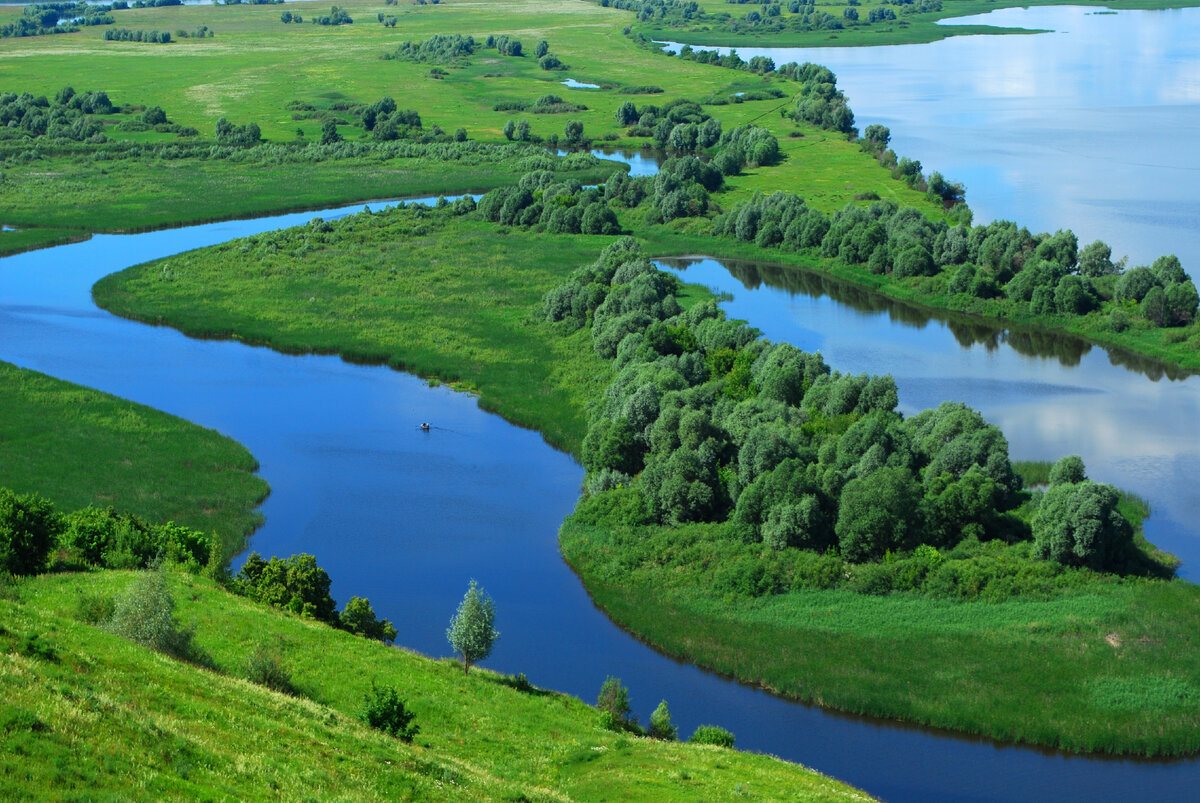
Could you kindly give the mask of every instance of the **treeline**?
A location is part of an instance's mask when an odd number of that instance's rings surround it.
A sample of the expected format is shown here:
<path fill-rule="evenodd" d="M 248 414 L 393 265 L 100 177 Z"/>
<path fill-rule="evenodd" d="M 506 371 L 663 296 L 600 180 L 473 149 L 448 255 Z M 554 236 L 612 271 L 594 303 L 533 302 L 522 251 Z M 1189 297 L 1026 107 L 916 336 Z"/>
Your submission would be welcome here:
<path fill-rule="evenodd" d="M 106 141 L 101 121 L 91 119 L 91 115 L 111 115 L 117 111 L 105 91 L 77 93 L 70 87 L 65 87 L 51 99 L 45 96 L 34 96 L 30 93 L 0 93 L 0 141 L 12 139 L 45 139 L 57 141 L 84 142 L 98 144 Z"/>
<path fill-rule="evenodd" d="M 974 410 L 951 402 L 907 419 L 898 413 L 896 385 L 890 376 L 849 375 L 830 370 L 819 355 L 768 342 L 743 322 L 729 321 L 713 301 L 683 310 L 675 299 L 680 280 L 655 268 L 628 237 L 606 248 L 596 263 L 578 271 L 544 298 L 544 317 L 570 331 L 589 326 L 596 354 L 612 361 L 616 376 L 594 409 L 581 452 L 588 494 L 578 510 L 590 521 L 623 526 L 723 523 L 726 538 L 770 548 L 760 555 L 764 567 L 775 553 L 793 549 L 845 563 L 892 563 L 899 555 L 929 562 L 965 541 L 1010 544 L 1033 539 L 1025 552 L 1070 566 L 1119 570 L 1141 565 L 1128 523 L 1116 512 L 1117 492 L 1084 479 L 1081 464 L 1064 467 L 1052 482 L 1045 509 L 1028 523 L 1015 512 L 1024 501 L 1021 478 L 1013 471 L 1004 435 Z"/>
<path fill-rule="evenodd" d="M 613 7 L 634 12 L 639 22 L 680 30 L 705 30 L 747 34 L 753 33 L 806 32 L 824 30 L 837 31 L 845 28 L 897 20 L 897 13 L 885 4 L 870 9 L 864 21 L 856 10 L 860 0 L 850 0 L 839 16 L 816 8 L 815 0 L 727 0 L 731 5 L 754 4 L 756 8 L 738 16 L 725 12 L 707 12 L 692 0 L 596 0 L 602 7 Z M 902 0 L 894 3 L 902 15 L 941 11 L 941 0 Z"/>
<path fill-rule="evenodd" d="M 90 26 L 112 24 L 114 20 L 108 12 L 118 5 L 92 5 L 85 2 L 52 2 L 30 4 L 23 8 L 21 16 L 14 22 L 0 26 L 0 38 L 23 37 L 78 32 L 82 26 Z"/>
<path fill-rule="evenodd" d="M 502 225 L 539 226 L 550 233 L 615 234 L 620 231 L 616 215 L 605 202 L 604 192 L 598 188 L 582 188 L 578 183 L 561 181 L 550 171 L 537 171 L 523 176 L 517 186 L 492 190 L 479 200 L 477 211 L 479 217 Z"/>
<path fill-rule="evenodd" d="M 110 29 L 105 31 L 104 40 L 109 41 L 124 41 L 158 43 L 170 43 L 172 39 L 170 32 L 154 30 L 153 31 L 122 29 Z"/>
<path fill-rule="evenodd" d="M 555 94 L 549 93 L 541 96 L 531 103 L 523 101 L 503 101 L 493 106 L 493 111 L 527 111 L 533 114 L 555 114 L 570 113 L 589 110 L 587 106 L 564 101 L 562 97 Z"/>
<path fill-rule="evenodd" d="M 467 58 L 482 49 L 495 49 L 501 55 L 516 57 L 524 56 L 521 41 L 506 34 L 501 36 L 489 35 L 481 45 L 473 37 L 456 34 L 435 34 L 429 38 L 418 42 L 404 41 L 392 52 L 384 55 L 383 59 L 395 59 L 421 63 L 444 64 L 463 64 Z M 380 21 L 384 23 L 385 19 L 380 13 Z"/>
<path fill-rule="evenodd" d="M 1107 306 L 1110 328 L 1119 332 L 1129 327 L 1131 318 L 1138 317 L 1156 327 L 1186 326 L 1194 322 L 1200 302 L 1196 287 L 1174 255 L 1161 257 L 1152 264 L 1123 271 L 1121 264 L 1112 262 L 1110 246 L 1099 240 L 1081 248 L 1075 234 L 1069 230 L 1035 235 L 1007 220 L 971 227 L 930 220 L 913 207 L 899 207 L 893 202 L 876 202 L 865 208 L 851 203 L 831 217 L 810 208 L 796 195 L 778 192 L 769 196 L 757 195 L 714 220 L 712 233 L 766 246 L 795 251 L 809 249 L 819 255 L 900 279 L 935 277 L 932 288 L 948 294 L 1005 302 L 1010 311 L 1032 315 L 1089 315 Z"/>
<path fill-rule="evenodd" d="M 379 621 L 365 598 L 353 597 L 340 614 L 329 594 L 331 580 L 310 554 L 266 561 L 253 552 L 235 578 L 228 575 L 220 537 L 170 522 L 159 524 L 108 508 L 88 507 L 65 514 L 56 512 L 52 503 L 36 494 L 18 494 L 0 486 L 0 575 L 22 576 L 51 571 L 79 571 L 91 569 L 152 569 L 171 566 L 192 574 L 204 574 L 218 580 L 235 593 L 378 640 L 393 642 L 397 632 L 388 620 Z"/>

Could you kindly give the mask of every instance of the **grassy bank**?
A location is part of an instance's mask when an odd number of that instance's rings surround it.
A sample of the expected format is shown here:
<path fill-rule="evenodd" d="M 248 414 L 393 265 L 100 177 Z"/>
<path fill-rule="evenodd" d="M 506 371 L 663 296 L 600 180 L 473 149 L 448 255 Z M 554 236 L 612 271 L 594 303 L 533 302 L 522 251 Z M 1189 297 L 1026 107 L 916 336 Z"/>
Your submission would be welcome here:
<path fill-rule="evenodd" d="M 0 485 L 21 493 L 36 492 L 51 499 L 60 510 L 109 505 L 157 522 L 174 521 L 205 532 L 217 532 L 225 542 L 226 554 L 234 554 L 262 519 L 255 509 L 267 494 L 267 484 L 254 473 L 258 464 L 244 447 L 221 434 L 132 402 L 0 362 Z"/>
<path fill-rule="evenodd" d="M 31 228 L 9 231 L 0 231 L 0 257 L 37 249 L 81 241 L 89 238 L 90 234 L 85 231 L 69 229 L 39 228 Z"/>
<path fill-rule="evenodd" d="M 128 159 L 117 161 L 93 161 L 84 157 L 50 157 L 8 172 L 0 192 L 6 222 L 16 225 L 59 226 L 96 232 L 123 232 L 311 209 L 359 201 L 429 195 L 475 193 L 514 183 L 529 168 L 518 158 L 472 165 L 433 159 L 397 159 L 353 158 L 314 162 L 281 163 L 186 159 Z M 32 229 L 0 235 L 0 247 L 13 235 L 15 243 L 28 238 L 22 249 L 57 244 L 71 239 L 61 234 Z M 601 181 L 619 166 L 607 163 L 598 168 L 564 172 L 576 180 L 588 183 Z"/>
<path fill-rule="evenodd" d="M 716 592 L 722 566 L 757 557 L 763 546 L 734 546 L 711 527 L 695 525 L 665 533 L 592 527 L 568 519 L 559 536 L 564 555 L 580 575 L 595 601 L 620 625 L 672 655 L 796 699 L 854 713 L 904 720 L 1009 741 L 1021 741 L 1068 750 L 1155 755 L 1191 755 L 1200 750 L 1195 724 L 1200 712 L 1200 671 L 1190 644 L 1200 623 L 1200 586 L 1180 581 L 1117 580 L 1033 599 L 963 602 L 903 594 L 874 596 L 847 590 L 796 590 L 754 598 Z"/>
<path fill-rule="evenodd" d="M 196 626 L 195 644 L 212 658 L 212 671 L 157 654 L 77 619 L 80 598 L 113 595 L 133 580 L 128 572 L 42 576 L 22 582 L 0 599 L 0 671 L 7 692 L 0 706 L 0 723 L 6 747 L 0 760 L 0 795 L 13 800 L 39 794 L 156 798 L 328 798 L 564 800 L 648 795 L 660 800 L 731 799 L 744 795 L 807 800 L 864 799 L 860 792 L 798 766 L 764 756 L 629 737 L 598 728 L 596 710 L 571 697 L 538 689 L 518 690 L 509 679 L 478 668 L 465 678 L 457 663 L 429 659 L 268 609 L 223 591 L 208 580 L 183 576 L 169 577 L 179 619 Z M 397 686 L 421 729 L 411 745 L 366 727 L 357 717 L 370 682 Z M 284 696 L 244 680 L 247 656 L 263 646 L 288 669 L 300 696 Z"/>
<path fill-rule="evenodd" d="M 521 425 L 538 429 L 554 446 L 576 450 L 586 427 L 586 405 L 608 382 L 608 370 L 582 338 L 559 338 L 533 314 L 543 295 L 579 263 L 588 261 L 610 238 L 594 236 L 506 234 L 490 224 L 445 216 L 387 212 L 343 219 L 327 234 L 305 227 L 257 236 L 131 268 L 103 279 L 93 288 L 97 304 L 119 315 L 154 323 L 167 323 L 192 335 L 230 337 L 293 352 L 337 353 L 355 360 L 383 363 L 480 393 L 480 405 Z"/>

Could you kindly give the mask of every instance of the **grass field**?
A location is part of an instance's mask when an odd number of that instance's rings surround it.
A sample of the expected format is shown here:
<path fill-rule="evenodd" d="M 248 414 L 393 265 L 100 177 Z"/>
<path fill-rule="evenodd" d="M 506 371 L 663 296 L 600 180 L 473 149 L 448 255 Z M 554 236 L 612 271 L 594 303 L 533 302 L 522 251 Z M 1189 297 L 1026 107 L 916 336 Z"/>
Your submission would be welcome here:
<path fill-rule="evenodd" d="M 744 546 L 703 524 L 676 528 L 666 537 L 643 531 L 591 527 L 568 519 L 559 537 L 566 558 L 581 576 L 594 600 L 618 623 L 672 655 L 796 699 L 849 712 L 902 720 L 1009 741 L 1020 741 L 1072 751 L 1191 756 L 1200 750 L 1195 723 L 1200 714 L 1200 668 L 1191 645 L 1200 622 L 1200 586 L 1182 581 L 1110 580 L 1040 598 L 961 602 L 906 594 L 874 596 L 847 590 L 797 590 L 752 599 L 720 593 L 722 568 L 755 558 L 762 545 Z"/>
<path fill-rule="evenodd" d="M 134 579 L 129 572 L 47 575 L 7 588 L 0 604 L 0 677 L 6 690 L 0 705 L 0 797 L 25 800 L 30 796 L 166 799 L 273 798 L 563 801 L 581 799 L 731 800 L 746 796 L 823 801 L 868 799 L 861 792 L 795 765 L 765 756 L 622 735 L 598 728 L 596 710 L 566 695 L 535 689 L 519 691 L 504 677 L 478 668 L 465 677 L 457 663 L 432 660 L 287 615 L 229 594 L 207 580 L 185 576 L 168 577 L 180 620 L 196 626 L 195 643 L 211 658 L 213 670 L 202 669 L 150 651 L 75 618 L 81 598 L 116 594 Z M 371 681 L 398 687 L 421 731 L 410 745 L 368 728 L 357 718 Z M 261 646 L 288 668 L 300 697 L 285 696 L 243 680 L 247 657 Z"/>
<path fill-rule="evenodd" d="M 383 363 L 480 393 L 480 405 L 522 425 L 540 430 L 551 444 L 573 450 L 579 446 L 586 429 L 586 404 L 607 385 L 609 369 L 580 337 L 562 339 L 535 318 L 543 294 L 562 281 L 574 267 L 590 260 L 611 238 L 594 236 L 502 234 L 491 224 L 437 216 L 419 219 L 410 214 L 387 212 L 345 220 L 324 243 L 302 227 L 239 241 L 131 268 L 101 280 L 93 291 L 98 304 L 120 315 L 150 322 L 165 322 L 192 335 L 231 336 L 286 351 L 339 353 L 351 359 Z"/>
<path fill-rule="evenodd" d="M 205 532 L 216 532 L 223 538 L 227 555 L 235 554 L 262 518 L 255 510 L 268 493 L 267 483 L 255 474 L 257 463 L 243 446 L 216 432 L 132 402 L 0 362 L 0 485 L 21 493 L 34 492 L 47 497 L 63 512 L 90 505 L 109 506 L 159 522 L 174 521 Z"/>

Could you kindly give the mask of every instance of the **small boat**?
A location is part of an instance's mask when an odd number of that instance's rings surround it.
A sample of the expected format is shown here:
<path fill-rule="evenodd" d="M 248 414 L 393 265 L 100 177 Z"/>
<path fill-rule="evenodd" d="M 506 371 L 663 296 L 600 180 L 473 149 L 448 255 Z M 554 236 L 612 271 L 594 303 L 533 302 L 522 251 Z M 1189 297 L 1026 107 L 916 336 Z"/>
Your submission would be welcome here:
<path fill-rule="evenodd" d="M 422 422 L 419 428 L 423 431 L 429 431 L 431 427 L 430 428 L 430 424 L 426 422 Z"/>

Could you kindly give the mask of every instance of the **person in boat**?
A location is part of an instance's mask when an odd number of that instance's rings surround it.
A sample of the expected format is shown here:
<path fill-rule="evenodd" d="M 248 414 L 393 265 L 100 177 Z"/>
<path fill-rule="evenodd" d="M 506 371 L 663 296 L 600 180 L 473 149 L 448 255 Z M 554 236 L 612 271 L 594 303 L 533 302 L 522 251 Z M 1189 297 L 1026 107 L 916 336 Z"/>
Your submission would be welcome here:
<path fill-rule="evenodd" d="M 430 429 L 430 424 L 426 422 L 422 422 L 420 426 L 420 428 L 424 431 L 429 431 Z"/>

